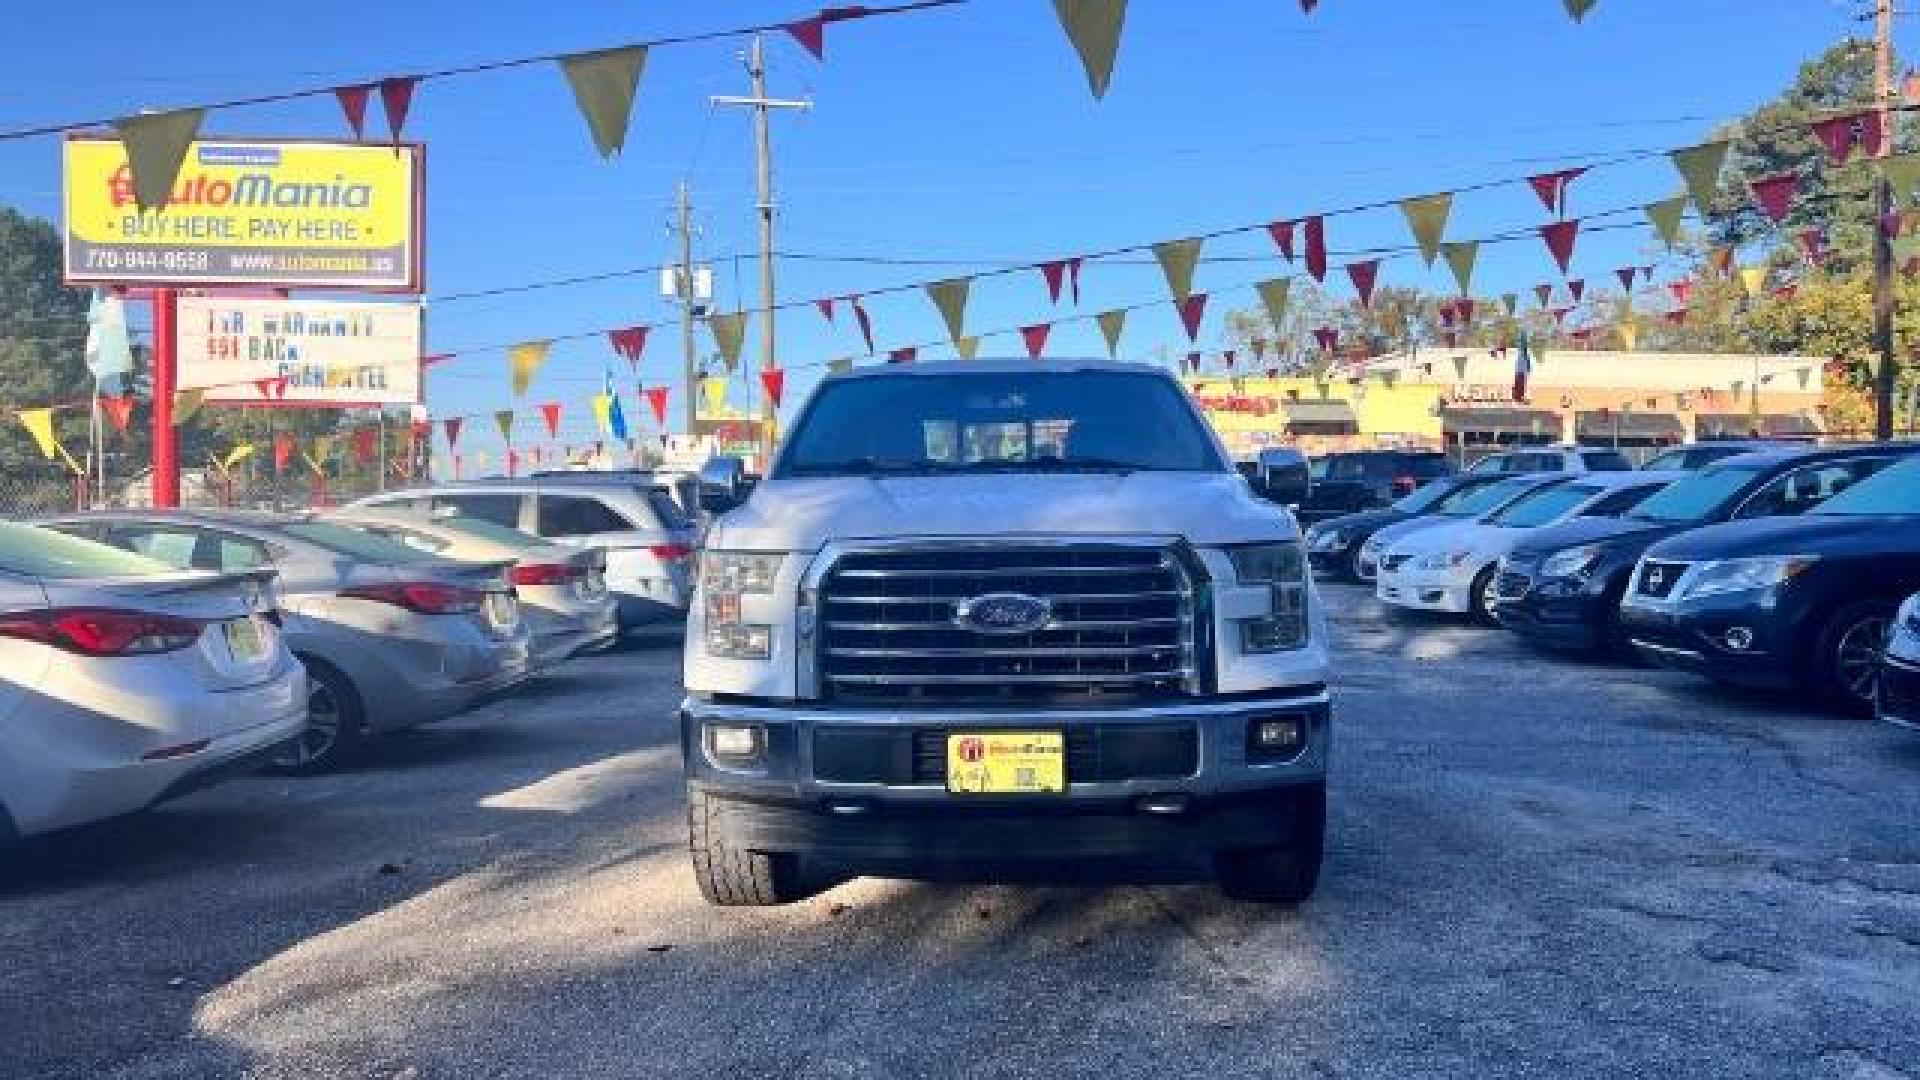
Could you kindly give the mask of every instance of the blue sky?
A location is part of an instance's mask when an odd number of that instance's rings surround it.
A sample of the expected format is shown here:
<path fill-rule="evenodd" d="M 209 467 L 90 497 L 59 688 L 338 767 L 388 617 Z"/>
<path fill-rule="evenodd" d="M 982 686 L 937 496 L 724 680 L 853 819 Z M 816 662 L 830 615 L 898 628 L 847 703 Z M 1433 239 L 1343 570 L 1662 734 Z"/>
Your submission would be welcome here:
<path fill-rule="evenodd" d="M 799 301 L 1249 224 L 1539 171 L 1636 150 L 1684 145 L 1784 88 L 1800 61 L 1863 29 L 1851 0 L 1604 0 L 1576 27 L 1556 0 L 1485 0 L 1453 5 L 1385 0 L 1325 0 L 1311 17 L 1284 0 L 1135 0 L 1109 96 L 1096 104 L 1045 0 L 976 0 L 961 7 L 830 27 L 824 65 L 781 36 L 770 41 L 772 92 L 816 101 L 814 111 L 775 117 L 780 250 L 828 259 L 937 260 L 941 266 L 789 259 L 780 262 L 780 299 Z M 750 128 L 746 113 L 709 107 L 709 94 L 746 92 L 737 42 L 655 49 L 648 65 L 625 155 L 600 162 L 558 72 L 548 66 L 427 83 L 418 93 L 408 133 L 429 143 L 429 348 L 456 349 L 673 318 L 652 275 L 442 305 L 434 296 L 657 264 L 673 254 L 667 225 L 676 180 L 693 184 L 702 254 L 713 259 L 723 308 L 757 297 Z M 332 0 L 327 5 L 102 2 L 16 5 L 8 14 L 9 63 L 0 127 L 97 117 L 540 52 L 581 49 L 804 16 L 803 2 L 454 3 L 449 0 Z M 1155 266 L 1089 263 L 1082 307 L 1050 306 L 1037 272 L 996 278 L 976 286 L 967 326 L 984 332 L 1156 299 L 1165 289 Z M 588 437 L 587 403 L 609 362 L 629 392 L 634 382 L 601 341 L 560 344 L 521 406 L 560 399 L 570 413 L 563 436 Z M 1196 288 L 1216 293 L 1202 343 L 1219 340 L 1219 310 L 1253 305 L 1250 282 L 1291 271 L 1261 234 L 1210 243 L 1206 254 L 1257 259 L 1202 266 Z M 828 358 L 862 351 L 856 332 L 802 309 L 780 313 L 779 346 L 790 375 L 789 408 Z M 427 397 L 436 416 L 511 406 L 502 353 L 467 355 L 432 372 Z M 0 201 L 58 218 L 58 140 L 0 143 Z M 1635 205 L 1678 190 L 1672 168 L 1657 160 L 1596 171 L 1574 187 L 1574 215 Z M 330 99 L 212 114 L 208 134 L 333 136 L 345 129 Z M 1546 220 L 1532 193 L 1513 186 L 1459 197 L 1448 236 L 1477 237 Z M 1543 246 L 1531 240 L 1483 250 L 1476 292 L 1522 291 L 1557 276 Z M 916 292 L 870 300 L 879 347 L 944 338 L 933 306 Z M 1584 237 L 1574 271 L 1601 283 L 1616 266 L 1652 258 L 1649 235 L 1642 230 Z M 1333 252 L 1407 243 L 1402 216 L 1391 209 L 1329 221 Z M 1133 315 L 1122 352 L 1138 359 L 1189 348 L 1170 308 Z M 657 332 L 638 381 L 675 383 L 675 422 L 679 412 L 677 332 Z M 1092 320 L 1056 327 L 1050 352 L 1097 356 L 1104 348 Z M 1400 258 L 1383 267 L 1382 283 L 1446 286 L 1447 269 Z M 1017 334 L 988 339 L 982 353 L 1018 354 Z M 477 448 L 493 434 L 470 426 Z"/>

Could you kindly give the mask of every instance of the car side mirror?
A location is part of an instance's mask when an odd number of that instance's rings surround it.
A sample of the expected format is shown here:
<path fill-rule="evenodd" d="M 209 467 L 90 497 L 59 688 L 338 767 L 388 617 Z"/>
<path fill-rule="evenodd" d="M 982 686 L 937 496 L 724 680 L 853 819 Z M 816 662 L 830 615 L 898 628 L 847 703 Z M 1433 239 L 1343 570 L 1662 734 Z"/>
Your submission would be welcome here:
<path fill-rule="evenodd" d="M 717 516 L 728 512 L 740 505 L 743 501 L 734 485 L 702 482 L 698 489 L 698 500 L 701 510 L 708 515 Z"/>

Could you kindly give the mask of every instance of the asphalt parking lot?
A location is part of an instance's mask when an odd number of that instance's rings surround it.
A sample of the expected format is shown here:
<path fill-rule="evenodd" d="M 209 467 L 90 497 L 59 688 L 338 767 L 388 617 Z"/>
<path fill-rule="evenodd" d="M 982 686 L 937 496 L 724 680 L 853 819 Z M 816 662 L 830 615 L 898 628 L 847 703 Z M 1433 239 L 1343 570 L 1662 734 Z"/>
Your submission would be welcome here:
<path fill-rule="evenodd" d="M 1920 1034 L 1920 738 L 1777 700 L 1726 697 L 1674 674 L 1543 660 L 1492 629 L 1384 614 L 1362 591 L 1334 585 L 1339 713 L 1330 865 L 1318 897 L 1297 913 L 1236 904 L 1165 871 L 1095 887 L 854 882 L 787 910 L 722 912 L 701 903 L 685 865 L 674 724 L 679 654 L 671 637 L 575 663 L 522 696 L 386 743 L 379 757 L 319 779 L 246 778 L 135 818 L 32 846 L 0 876 L 0 1076 L 19 1077 L 1419 1076 L 1423 1075 L 1896 1077 L 1915 1074 Z"/>

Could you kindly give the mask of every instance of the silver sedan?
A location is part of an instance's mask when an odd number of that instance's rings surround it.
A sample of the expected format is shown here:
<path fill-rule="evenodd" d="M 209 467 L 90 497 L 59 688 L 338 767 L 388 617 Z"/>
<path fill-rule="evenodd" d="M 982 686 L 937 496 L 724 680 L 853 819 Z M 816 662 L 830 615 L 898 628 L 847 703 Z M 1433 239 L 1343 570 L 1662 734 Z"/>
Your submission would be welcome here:
<path fill-rule="evenodd" d="M 0 522 L 0 689 L 0 843 L 132 812 L 259 764 L 299 737 L 306 723 L 307 679 L 276 624 L 271 570 L 221 575 L 179 570 L 120 550 L 32 526 Z"/>

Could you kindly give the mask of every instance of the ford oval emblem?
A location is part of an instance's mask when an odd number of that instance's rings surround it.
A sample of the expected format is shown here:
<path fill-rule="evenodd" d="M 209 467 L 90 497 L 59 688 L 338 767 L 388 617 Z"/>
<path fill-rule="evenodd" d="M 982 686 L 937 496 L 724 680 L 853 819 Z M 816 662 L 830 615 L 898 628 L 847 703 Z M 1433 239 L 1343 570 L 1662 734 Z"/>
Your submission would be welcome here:
<path fill-rule="evenodd" d="M 1044 628 L 1052 619 L 1052 605 L 1048 600 L 1026 594 L 1006 592 L 982 595 L 962 602 L 956 608 L 954 622 L 960 627 L 980 633 L 1012 635 L 1030 633 Z"/>

